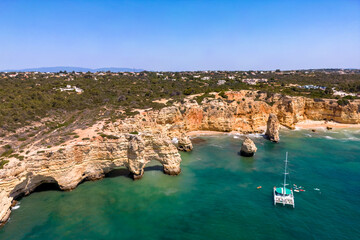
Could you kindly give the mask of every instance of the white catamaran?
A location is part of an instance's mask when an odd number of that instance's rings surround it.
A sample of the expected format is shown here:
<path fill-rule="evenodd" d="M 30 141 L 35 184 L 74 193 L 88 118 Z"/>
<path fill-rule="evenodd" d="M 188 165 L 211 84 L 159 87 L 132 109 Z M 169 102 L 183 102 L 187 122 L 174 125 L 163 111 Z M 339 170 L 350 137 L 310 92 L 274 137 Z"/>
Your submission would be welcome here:
<path fill-rule="evenodd" d="M 286 177 L 288 173 L 287 170 L 287 166 L 288 160 L 287 162 L 288 152 L 286 152 L 285 167 L 284 176 L 284 180 L 283 187 L 278 187 L 274 186 L 273 190 L 274 200 L 274 205 L 278 204 L 288 205 L 292 205 L 294 209 L 295 206 L 293 190 L 291 189 L 286 188 L 286 187 L 288 184 L 286 182 Z"/>

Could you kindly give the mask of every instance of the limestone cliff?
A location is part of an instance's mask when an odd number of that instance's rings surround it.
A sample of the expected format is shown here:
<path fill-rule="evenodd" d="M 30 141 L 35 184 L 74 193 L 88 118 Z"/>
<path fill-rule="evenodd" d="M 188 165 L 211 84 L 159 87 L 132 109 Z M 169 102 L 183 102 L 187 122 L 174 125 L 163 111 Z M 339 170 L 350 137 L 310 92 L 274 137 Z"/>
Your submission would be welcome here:
<path fill-rule="evenodd" d="M 345 106 L 339 106 L 335 100 L 312 99 L 303 97 L 295 97 L 283 96 L 276 94 L 270 97 L 263 93 L 243 90 L 238 92 L 227 92 L 227 99 L 223 99 L 219 97 L 216 99 L 204 99 L 200 105 L 195 101 L 188 100 L 178 106 L 182 113 L 182 119 L 181 123 L 186 131 L 203 130 L 208 130 L 228 132 L 235 131 L 245 133 L 262 132 L 267 123 L 268 117 L 270 113 L 274 113 L 279 121 L 280 125 L 293 129 L 296 123 L 306 120 L 324 120 L 333 121 L 341 123 L 360 124 L 360 101 L 355 101 Z"/>
<path fill-rule="evenodd" d="M 47 147 L 40 144 L 40 140 L 22 148 L 24 160 L 20 160 L 14 157 L 6 159 L 10 161 L 0 171 L 0 223 L 6 221 L 10 214 L 12 200 L 18 196 L 30 194 L 37 186 L 43 183 L 57 183 L 62 190 L 70 190 L 76 187 L 81 181 L 99 179 L 114 168 L 124 167 L 129 169 L 135 179 L 139 179 L 144 173 L 144 168 L 149 161 L 155 160 L 161 163 L 166 174 L 175 175 L 180 173 L 180 164 L 181 160 L 178 150 L 189 151 L 193 148 L 187 132 L 198 130 L 209 130 L 226 132 L 235 131 L 243 133 L 264 132 L 269 116 L 272 112 L 280 124 L 293 129 L 297 122 L 304 120 L 331 120 L 343 123 L 360 123 L 360 103 L 355 101 L 345 106 L 339 106 L 335 100 L 317 100 L 301 97 L 290 97 L 277 94 L 269 96 L 264 93 L 246 90 L 237 92 L 226 92 L 227 100 L 216 95 L 215 98 L 205 98 L 200 104 L 190 98 L 159 110 L 148 110 L 130 118 L 113 122 L 100 121 L 93 126 L 86 129 L 79 129 L 75 131 L 80 137 L 64 143 L 60 146 Z M 44 133 L 44 139 L 49 136 Z M 18 154 L 20 148 L 15 150 Z"/>
<path fill-rule="evenodd" d="M 274 114 L 270 114 L 267 123 L 267 127 L 265 135 L 269 138 L 270 141 L 275 142 L 279 142 L 280 138 L 279 137 L 279 131 L 280 125 L 277 116 Z"/>
<path fill-rule="evenodd" d="M 35 188 L 43 183 L 57 183 L 62 190 L 69 190 L 74 189 L 82 180 L 93 180 L 101 178 L 107 173 L 116 168 L 123 167 L 128 168 L 136 180 L 143 175 L 145 165 L 154 159 L 162 164 L 165 172 L 170 175 L 176 175 L 180 173 L 180 165 L 181 159 L 177 149 L 172 143 L 169 137 L 160 133 L 144 132 L 138 135 L 124 134 L 119 135 L 117 139 L 106 139 L 99 137 L 89 142 L 79 142 L 63 149 L 34 152 L 28 156 L 27 160 L 20 161 L 16 159 L 12 159 L 0 172 L 0 221 L 3 222 L 9 217 L 11 203 L 14 198 L 31 193 Z"/>

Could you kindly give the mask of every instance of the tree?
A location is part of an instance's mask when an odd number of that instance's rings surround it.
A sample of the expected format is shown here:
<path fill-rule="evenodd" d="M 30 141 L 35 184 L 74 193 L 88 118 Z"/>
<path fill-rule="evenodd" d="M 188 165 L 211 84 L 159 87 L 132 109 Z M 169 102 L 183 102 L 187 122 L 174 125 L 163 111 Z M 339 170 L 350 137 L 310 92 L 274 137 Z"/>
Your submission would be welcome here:
<path fill-rule="evenodd" d="M 193 93 L 193 89 L 192 88 L 188 88 L 184 90 L 183 93 L 185 95 L 189 95 Z"/>
<path fill-rule="evenodd" d="M 324 92 L 326 93 L 324 94 L 331 95 L 333 94 L 333 90 L 331 88 L 327 87 Z"/>

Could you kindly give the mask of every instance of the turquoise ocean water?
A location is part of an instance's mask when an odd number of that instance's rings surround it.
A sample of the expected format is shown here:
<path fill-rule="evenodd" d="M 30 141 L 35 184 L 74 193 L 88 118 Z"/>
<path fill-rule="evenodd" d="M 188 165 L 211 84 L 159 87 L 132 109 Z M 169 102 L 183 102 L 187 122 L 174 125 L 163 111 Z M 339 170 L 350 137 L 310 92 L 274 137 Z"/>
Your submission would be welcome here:
<path fill-rule="evenodd" d="M 119 171 L 112 172 L 109 177 L 99 181 L 82 183 L 73 192 L 64 192 L 53 190 L 36 192 L 20 200 L 19 208 L 13 211 L 10 221 L 0 230 L 0 239 L 193 239 L 360 239 L 360 129 L 346 129 L 344 130 L 320 131 L 313 133 L 308 130 L 281 132 L 281 141 L 278 145 L 267 141 L 260 135 L 251 135 L 259 150 L 253 158 L 245 158 L 238 155 L 243 136 L 226 135 L 222 136 L 206 136 L 195 139 L 194 151 L 190 153 L 182 153 L 182 173 L 178 176 L 169 176 L 162 173 L 161 168 L 154 162 L 152 167 L 148 167 L 142 180 L 133 181 Z M 305 187 L 305 192 L 295 193 L 296 208 L 273 206 L 272 191 L 273 186 L 282 183 L 285 151 L 289 152 L 290 183 Z M 319 188 L 320 192 L 313 189 Z"/>

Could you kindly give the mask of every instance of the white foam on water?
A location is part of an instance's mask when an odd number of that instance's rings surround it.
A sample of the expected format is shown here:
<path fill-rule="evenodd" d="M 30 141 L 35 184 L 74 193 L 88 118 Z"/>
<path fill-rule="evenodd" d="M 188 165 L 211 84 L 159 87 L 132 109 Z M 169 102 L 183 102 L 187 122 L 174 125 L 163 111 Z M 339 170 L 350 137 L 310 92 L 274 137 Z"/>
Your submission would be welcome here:
<path fill-rule="evenodd" d="M 344 132 L 344 135 L 347 137 L 342 139 L 343 140 L 348 140 L 359 141 L 360 139 L 356 137 L 352 134 L 351 134 L 348 132 Z"/>
<path fill-rule="evenodd" d="M 224 147 L 220 145 L 214 144 L 210 144 L 210 146 L 211 146 L 223 149 Z"/>
<path fill-rule="evenodd" d="M 347 137 L 349 138 L 345 138 L 341 139 L 346 141 L 348 140 L 353 141 L 360 141 L 360 139 L 355 137 Z"/>
<path fill-rule="evenodd" d="M 248 134 L 249 137 L 257 138 L 261 138 L 262 136 L 262 134 L 256 133 L 252 134 Z"/>
<path fill-rule="evenodd" d="M 170 196 L 168 195 L 172 195 L 178 191 L 175 189 L 168 189 L 165 191 L 165 195 Z"/>
<path fill-rule="evenodd" d="M 330 136 L 325 136 L 326 139 L 336 139 Z"/>
<path fill-rule="evenodd" d="M 240 138 L 240 137 L 236 135 L 232 138 L 236 139 Z"/>
<path fill-rule="evenodd" d="M 20 204 L 18 203 L 13 207 L 10 209 L 15 210 L 20 208 Z"/>

